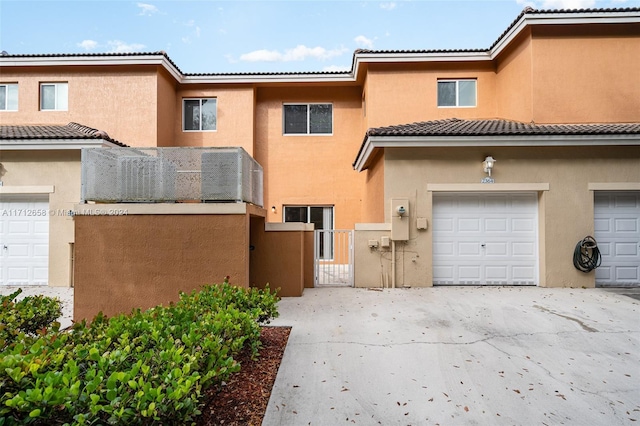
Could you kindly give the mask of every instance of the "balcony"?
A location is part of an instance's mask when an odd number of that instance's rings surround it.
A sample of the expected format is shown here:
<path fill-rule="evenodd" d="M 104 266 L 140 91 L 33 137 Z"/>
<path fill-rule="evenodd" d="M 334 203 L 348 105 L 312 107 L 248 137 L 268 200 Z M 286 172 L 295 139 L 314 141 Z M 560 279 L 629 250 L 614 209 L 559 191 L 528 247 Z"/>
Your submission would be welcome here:
<path fill-rule="evenodd" d="M 81 192 L 82 202 L 117 203 L 233 202 L 244 202 L 263 207 L 263 169 L 243 148 L 232 148 L 87 148 L 82 150 L 81 165 Z"/>

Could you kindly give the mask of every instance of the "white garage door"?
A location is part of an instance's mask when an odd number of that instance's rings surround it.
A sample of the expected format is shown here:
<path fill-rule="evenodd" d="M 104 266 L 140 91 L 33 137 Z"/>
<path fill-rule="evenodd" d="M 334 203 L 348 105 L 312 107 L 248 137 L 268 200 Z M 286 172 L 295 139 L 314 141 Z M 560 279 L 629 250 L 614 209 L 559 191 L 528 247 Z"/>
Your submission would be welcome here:
<path fill-rule="evenodd" d="M 596 270 L 596 285 L 601 286 L 640 286 L 640 192 L 596 192 L 594 212 L 595 224 L 595 236 L 602 258 L 601 266 Z"/>
<path fill-rule="evenodd" d="M 443 193 L 433 195 L 433 285 L 538 285 L 538 270 L 537 193 Z"/>
<path fill-rule="evenodd" d="M 0 285 L 46 285 L 48 281 L 49 209 L 47 198 L 28 196 L 9 196 L 3 195 L 0 201 Z"/>

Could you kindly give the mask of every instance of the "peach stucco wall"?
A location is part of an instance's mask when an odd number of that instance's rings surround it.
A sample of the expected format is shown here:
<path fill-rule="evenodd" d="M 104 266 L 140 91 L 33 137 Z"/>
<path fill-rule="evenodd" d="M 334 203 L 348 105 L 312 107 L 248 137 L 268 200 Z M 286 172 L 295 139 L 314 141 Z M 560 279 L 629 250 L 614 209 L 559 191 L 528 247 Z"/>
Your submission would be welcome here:
<path fill-rule="evenodd" d="M 569 27 L 547 28 L 534 28 L 532 46 L 534 58 L 532 74 L 533 82 L 533 102 L 534 108 L 532 120 L 539 123 L 631 122 L 640 121 L 640 24 L 622 26 L 612 25 L 584 28 Z"/>
<path fill-rule="evenodd" d="M 368 69 L 366 99 L 368 126 L 374 127 L 403 124 L 454 117 L 459 118 L 487 118 L 494 117 L 496 112 L 495 83 L 495 73 L 491 62 L 471 62 L 464 63 L 388 64 L 371 64 Z M 460 78 L 477 78 L 477 108 L 438 108 L 437 103 L 437 79 L 457 79 Z"/>
<path fill-rule="evenodd" d="M 176 97 L 176 89 L 177 83 L 174 78 L 170 75 L 165 70 L 161 69 L 158 75 L 157 86 L 158 99 L 157 104 L 157 146 L 162 147 L 170 147 L 176 145 L 176 138 L 178 134 L 177 130 L 174 125 L 174 116 L 181 114 L 181 106 L 177 104 Z"/>
<path fill-rule="evenodd" d="M 526 122 L 530 122 L 532 115 L 532 52 L 529 31 L 527 30 L 517 38 L 516 42 L 504 51 L 496 60 L 496 113 L 494 117 Z"/>
<path fill-rule="evenodd" d="M 91 318 L 100 311 L 108 315 L 129 311 L 134 308 L 147 308 L 177 300 L 179 291 L 189 292 L 206 284 L 219 283 L 228 275 L 232 284 L 249 287 L 249 215 L 189 215 L 75 216 L 76 247 L 75 266 L 75 292 L 74 319 Z"/>
<path fill-rule="evenodd" d="M 251 86 L 239 87 L 216 85 L 181 85 L 175 97 L 175 111 L 177 112 L 173 118 L 173 124 L 176 131 L 175 146 L 220 147 L 238 146 L 244 148 L 250 155 L 254 156 L 254 90 Z M 216 131 L 192 132 L 182 132 L 182 99 L 187 98 L 201 98 L 204 97 L 217 97 L 217 127 Z"/>
<path fill-rule="evenodd" d="M 282 205 L 335 205 L 335 229 L 352 229 L 359 218 L 364 177 L 353 170 L 351 164 L 362 140 L 360 125 L 362 120 L 360 87 L 304 87 L 264 88 L 258 90 L 256 113 L 256 143 L 254 156 L 264 169 L 265 205 L 268 211 L 267 222 L 282 222 Z M 283 135 L 282 104 L 290 102 L 312 103 L 324 102 L 333 104 L 333 134 L 305 136 Z M 276 213 L 271 212 L 270 206 L 276 206 Z"/>
<path fill-rule="evenodd" d="M 302 296 L 304 288 L 313 287 L 313 232 L 309 230 L 292 229 L 286 230 L 265 230 L 265 218 L 253 217 L 251 221 L 250 281 L 252 287 L 264 288 L 268 283 L 272 290 L 279 289 L 278 295 L 284 297 L 295 297 Z"/>
<path fill-rule="evenodd" d="M 45 124 L 64 125 L 70 122 L 75 122 L 107 132 L 111 137 L 132 146 L 157 146 L 157 67 L 139 67 L 133 68 L 123 67 L 113 68 L 62 67 L 18 68 L 6 68 L 2 70 L 1 81 L 19 83 L 19 110 L 14 112 L 1 112 L 0 119 L 3 125 L 41 125 Z M 39 84 L 48 82 L 68 82 L 68 111 L 40 111 L 39 100 Z"/>
<path fill-rule="evenodd" d="M 49 199 L 49 248 L 48 252 L 49 260 L 49 285 L 67 287 L 71 285 L 71 248 L 70 243 L 74 243 L 74 232 L 73 217 L 64 213 L 72 209 L 80 200 L 80 152 L 76 150 L 28 151 L 16 151 L 8 150 L 0 153 L 0 158 L 2 165 L 2 190 L 16 194 L 29 194 L 32 187 L 53 186 L 53 193 L 41 195 Z"/>

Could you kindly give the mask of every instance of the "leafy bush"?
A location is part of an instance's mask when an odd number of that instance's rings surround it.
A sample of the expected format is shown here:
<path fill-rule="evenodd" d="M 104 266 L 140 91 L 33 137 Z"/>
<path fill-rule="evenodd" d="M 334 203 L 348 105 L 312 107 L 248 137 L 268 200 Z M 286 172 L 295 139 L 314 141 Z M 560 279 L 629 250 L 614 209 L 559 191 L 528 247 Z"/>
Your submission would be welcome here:
<path fill-rule="evenodd" d="M 119 315 L 109 319 L 100 314 L 90 323 L 78 323 L 68 332 L 41 333 L 38 337 L 23 334 L 0 353 L 0 426 L 15 424 L 185 424 L 193 421 L 199 413 L 203 389 L 225 380 L 241 366 L 232 358 L 246 347 L 256 356 L 259 345 L 260 329 L 259 322 L 277 316 L 275 293 L 232 287 L 226 279 L 222 285 L 205 287 L 202 291 L 180 296 L 180 301 L 167 307 L 159 306 L 143 312 L 137 310 L 128 315 Z"/>
<path fill-rule="evenodd" d="M 9 295 L 0 297 L 0 349 L 11 343 L 22 333 L 33 335 L 42 330 L 53 325 L 53 322 L 60 317 L 62 309 L 60 299 L 42 296 L 28 296 L 15 303 L 15 298 L 23 292 L 21 288 Z"/>

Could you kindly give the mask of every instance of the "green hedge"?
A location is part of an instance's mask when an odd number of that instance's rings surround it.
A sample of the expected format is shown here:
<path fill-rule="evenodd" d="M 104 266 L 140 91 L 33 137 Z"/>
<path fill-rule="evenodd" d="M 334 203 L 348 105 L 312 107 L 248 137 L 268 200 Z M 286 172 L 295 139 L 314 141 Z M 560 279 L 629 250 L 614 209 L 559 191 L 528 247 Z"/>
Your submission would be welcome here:
<path fill-rule="evenodd" d="M 233 357 L 245 348 L 249 348 L 254 356 L 258 354 L 261 324 L 277 316 L 277 296 L 269 290 L 245 289 L 231 286 L 226 279 L 223 284 L 204 287 L 201 291 L 182 295 L 177 303 L 109 318 L 99 315 L 89 324 L 85 322 L 76 324 L 65 333 L 54 329 L 35 335 L 22 331 L 14 334 L 15 338 L 3 348 L 0 357 L 0 426 L 16 424 L 186 424 L 194 421 L 199 412 L 203 390 L 222 381 L 241 368 Z"/>

